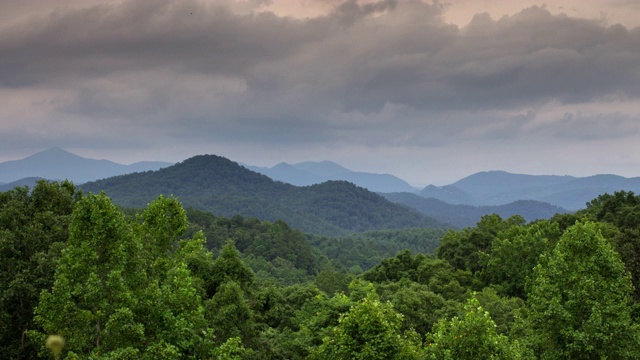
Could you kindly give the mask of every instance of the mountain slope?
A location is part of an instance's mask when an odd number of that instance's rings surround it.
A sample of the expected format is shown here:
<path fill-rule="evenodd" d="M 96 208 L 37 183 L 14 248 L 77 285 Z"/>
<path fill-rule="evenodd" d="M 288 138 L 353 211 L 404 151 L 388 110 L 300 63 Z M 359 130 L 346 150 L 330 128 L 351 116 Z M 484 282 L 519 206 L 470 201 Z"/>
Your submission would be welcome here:
<path fill-rule="evenodd" d="M 433 198 L 454 204 L 489 206 L 505 205 L 520 200 L 532 200 L 544 202 L 573 211 L 583 208 L 587 202 L 601 194 L 623 190 L 636 192 L 640 191 L 640 178 L 626 178 L 615 175 L 598 175 L 580 178 L 569 176 L 530 175 L 518 174 L 513 174 L 502 171 L 490 171 L 473 174 L 450 185 L 441 187 L 428 186 L 419 194 L 426 198 Z"/>
<path fill-rule="evenodd" d="M 251 170 L 265 175 L 274 180 L 279 181 L 298 186 L 307 186 L 320 183 L 327 180 L 324 177 L 314 174 L 302 169 L 299 169 L 289 164 L 282 162 L 270 168 L 264 167 L 244 166 Z"/>
<path fill-rule="evenodd" d="M 286 163 L 281 163 L 271 168 L 247 166 L 250 169 L 265 175 L 275 180 L 299 186 L 307 186 L 333 180 L 336 181 L 347 181 L 374 192 L 384 193 L 389 192 L 415 192 L 417 190 L 403 180 L 395 176 L 388 174 L 378 174 L 352 171 L 337 164 L 329 161 L 317 162 L 308 161 L 291 165 Z"/>
<path fill-rule="evenodd" d="M 324 178 L 330 178 L 340 174 L 352 171 L 340 165 L 330 161 L 324 161 L 318 162 L 310 161 L 306 161 L 292 165 L 293 167 Z"/>
<path fill-rule="evenodd" d="M 491 194 L 510 192 L 516 190 L 553 186 L 570 182 L 577 178 L 570 176 L 540 175 L 515 174 L 502 171 L 487 171 L 474 174 L 457 181 L 450 185 L 469 193 L 483 198 L 493 195 Z"/>
<path fill-rule="evenodd" d="M 44 180 L 43 178 L 35 177 L 27 177 L 29 178 L 24 178 L 19 180 L 8 183 L 0 184 L 0 191 L 7 191 L 12 189 L 16 187 L 22 187 L 27 186 L 31 189 L 33 189 L 39 180 Z"/>
<path fill-rule="evenodd" d="M 408 206 L 416 210 L 425 215 L 440 221 L 448 223 L 460 228 L 474 226 L 480 219 L 484 215 L 496 213 L 502 217 L 507 218 L 514 215 L 521 215 L 528 221 L 539 219 L 547 219 L 558 213 L 564 213 L 568 212 L 567 210 L 547 203 L 530 200 L 519 200 L 506 205 L 491 206 L 452 205 L 437 199 L 431 198 L 424 198 L 414 194 L 406 193 L 391 193 L 382 195 L 390 201 Z"/>
<path fill-rule="evenodd" d="M 60 148 L 51 148 L 23 159 L 0 163 L 0 182 L 10 182 L 29 177 L 39 177 L 54 180 L 68 179 L 80 183 L 118 175 L 141 171 L 155 170 L 172 164 L 161 162 L 142 162 L 129 165 L 124 165 L 106 160 L 97 160 L 85 158 L 66 151 Z"/>
<path fill-rule="evenodd" d="M 418 227 L 427 226 L 442 227 L 446 226 L 413 210 L 390 202 L 376 194 L 346 182 L 333 181 L 306 187 L 299 187 L 275 181 L 264 175 L 253 172 L 225 158 L 213 155 L 202 155 L 188 159 L 181 163 L 157 171 L 124 175 L 84 184 L 82 190 L 96 192 L 104 190 L 117 204 L 128 207 L 143 206 L 160 194 L 177 196 L 185 206 L 212 212 L 217 215 L 232 216 L 236 214 L 272 221 L 283 220 L 292 226 L 307 232 L 326 235 L 335 235 L 376 229 Z"/>
<path fill-rule="evenodd" d="M 473 205 L 477 201 L 473 195 L 458 188 L 452 185 L 450 185 L 439 187 L 433 185 L 429 185 L 422 190 L 419 195 L 424 198 L 430 198 L 437 199 L 450 204 L 462 204 Z"/>

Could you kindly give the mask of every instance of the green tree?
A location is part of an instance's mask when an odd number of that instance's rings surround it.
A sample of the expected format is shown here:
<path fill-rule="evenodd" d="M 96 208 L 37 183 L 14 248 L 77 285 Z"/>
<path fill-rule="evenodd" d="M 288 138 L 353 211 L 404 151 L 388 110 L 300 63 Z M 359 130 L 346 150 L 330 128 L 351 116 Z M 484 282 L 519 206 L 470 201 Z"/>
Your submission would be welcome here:
<path fill-rule="evenodd" d="M 70 357 L 91 358 L 106 358 L 177 359 L 187 357 L 209 357 L 213 352 L 213 335 L 207 326 L 197 286 L 183 258 L 193 258 L 186 255 L 186 249 L 201 253 L 203 241 L 196 240 L 192 245 L 175 246 L 175 239 L 184 227 L 177 200 L 160 197 L 149 205 L 143 216 L 142 224 L 129 222 L 105 194 L 93 195 L 89 194 L 78 201 L 72 214 L 67 245 L 55 273 L 55 280 L 51 290 L 43 291 L 38 305 L 35 310 L 35 320 L 45 332 L 34 331 L 29 334 L 43 344 L 44 334 L 60 334 L 66 339 L 65 350 Z M 176 212 L 155 211 L 166 206 Z"/>
<path fill-rule="evenodd" d="M 316 275 L 314 279 L 314 283 L 319 289 L 323 291 L 329 295 L 331 295 L 337 292 L 347 292 L 349 284 L 354 277 L 348 275 L 343 272 L 337 271 L 330 263 L 325 266 L 325 268 Z"/>
<path fill-rule="evenodd" d="M 444 313 L 448 310 L 447 303 L 443 297 L 429 290 L 428 286 L 413 282 L 403 281 L 395 284 L 397 287 L 390 296 L 390 300 L 393 305 L 394 309 L 403 315 L 403 323 L 402 328 L 405 330 L 413 329 L 422 336 L 431 331 L 433 326 Z"/>
<path fill-rule="evenodd" d="M 239 284 L 232 280 L 222 283 L 216 293 L 206 304 L 208 321 L 214 331 L 217 343 L 221 344 L 232 338 L 237 337 L 245 340 L 251 336 L 253 331 L 252 326 L 252 315 L 248 306 L 245 300 L 243 292 Z"/>
<path fill-rule="evenodd" d="M 471 297 L 465 307 L 465 317 L 455 317 L 450 320 L 441 319 L 435 326 L 433 333 L 428 336 L 426 340 L 425 354 L 427 359 L 450 360 L 502 359 L 511 360 L 524 358 L 523 351 L 518 342 L 510 342 L 507 337 L 496 332 L 496 326 L 488 312 L 481 307 L 477 299 Z"/>
<path fill-rule="evenodd" d="M 438 257 L 446 260 L 457 269 L 468 270 L 475 273 L 481 270 L 484 264 L 483 258 L 483 254 L 489 252 L 492 242 L 497 236 L 499 232 L 507 230 L 513 226 L 525 224 L 524 218 L 516 215 L 504 220 L 498 214 L 484 215 L 474 228 L 467 228 L 461 231 L 450 231 L 445 234 L 441 240 L 441 244 L 437 251 Z"/>
<path fill-rule="evenodd" d="M 174 198 L 167 198 L 161 195 L 147 206 L 141 214 L 142 222 L 140 231 L 141 239 L 144 244 L 145 251 L 149 265 L 153 266 L 153 260 L 164 259 L 171 253 L 178 241 L 184 234 L 188 227 L 188 220 L 185 211 L 180 203 Z"/>
<path fill-rule="evenodd" d="M 142 329 L 134 320 L 132 310 L 136 304 L 134 291 L 144 285 L 144 273 L 137 262 L 136 257 L 142 250 L 139 242 L 135 241 L 130 229 L 125 222 L 124 216 L 105 195 L 86 195 L 76 205 L 69 227 L 69 237 L 67 247 L 56 270 L 55 280 L 52 290 L 42 292 L 40 301 L 35 311 L 35 320 L 42 326 L 46 333 L 63 335 L 67 343 L 65 349 L 81 354 L 90 354 L 95 348 L 99 354 L 119 348 L 133 347 L 142 340 Z M 133 329 L 132 333 L 115 335 L 123 341 L 115 344 L 111 341 L 115 337 L 107 336 L 105 332 L 113 333 L 117 326 L 125 325 Z"/>
<path fill-rule="evenodd" d="M 594 221 L 606 222 L 615 225 L 619 232 L 613 236 L 616 251 L 620 254 L 627 271 L 631 276 L 634 287 L 634 297 L 636 302 L 640 303 L 640 197 L 631 192 L 620 191 L 613 194 L 604 194 L 599 196 L 588 204 L 586 209 L 580 212 Z"/>
<path fill-rule="evenodd" d="M 75 201 L 81 196 L 72 183 L 65 181 L 60 183 L 43 181 L 38 182 L 31 192 L 27 187 L 20 187 L 0 194 L 0 353 L 4 358 L 19 359 L 31 358 L 37 347 L 25 336 L 28 329 L 34 329 L 36 325 L 33 320 L 33 311 L 38 302 L 41 290 L 52 287 L 54 279 L 55 266 L 68 237 L 68 226 Z"/>
<path fill-rule="evenodd" d="M 630 321 L 632 284 L 630 278 L 624 269 L 624 265 L 608 240 L 603 237 L 595 222 L 577 223 L 566 230 L 551 254 L 542 256 L 539 263 L 534 269 L 532 279 L 527 285 L 530 325 L 538 337 L 539 350 L 543 359 L 625 359 L 638 357 L 638 327 Z"/>
<path fill-rule="evenodd" d="M 486 265 L 482 271 L 481 276 L 485 283 L 493 285 L 500 294 L 513 297 L 526 298 L 525 287 L 526 279 L 531 275 L 540 255 L 551 250 L 562 234 L 557 223 L 548 221 L 541 221 L 527 226 L 514 226 L 498 235 L 492 242 L 490 252 L 487 256 Z"/>
<path fill-rule="evenodd" d="M 229 240 L 222 249 L 219 255 L 215 260 L 212 266 L 210 284 L 209 282 L 207 292 L 208 296 L 213 296 L 218 289 L 219 286 L 228 281 L 234 281 L 245 291 L 253 283 L 255 276 L 252 270 L 247 266 L 243 262 L 239 252 L 235 246 L 233 241 Z"/>
<path fill-rule="evenodd" d="M 525 306 L 525 301 L 518 297 L 502 297 L 491 287 L 486 287 L 480 292 L 475 293 L 475 297 L 483 308 L 491 314 L 491 318 L 496 324 L 496 331 L 500 334 L 511 336 L 512 329 L 516 324 L 520 317 L 519 315 Z"/>
<path fill-rule="evenodd" d="M 334 329 L 331 335 L 323 339 L 323 344 L 312 353 L 312 358 L 321 359 L 364 359 L 369 360 L 382 359 L 418 359 L 419 354 L 420 338 L 415 332 L 411 331 L 403 335 L 400 331 L 403 316 L 393 309 L 391 302 L 383 303 L 378 300 L 374 293 L 370 293 L 368 296 L 358 302 L 345 314 L 340 317 L 339 323 Z"/>

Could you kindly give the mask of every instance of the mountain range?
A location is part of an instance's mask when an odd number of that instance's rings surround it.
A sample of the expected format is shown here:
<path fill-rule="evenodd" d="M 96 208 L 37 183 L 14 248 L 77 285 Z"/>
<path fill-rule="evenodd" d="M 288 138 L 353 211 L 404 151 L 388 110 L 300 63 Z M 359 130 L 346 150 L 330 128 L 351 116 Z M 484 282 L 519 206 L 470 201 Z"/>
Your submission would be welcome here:
<path fill-rule="evenodd" d="M 309 161 L 295 164 L 280 163 L 270 168 L 244 165 L 249 169 L 267 176 L 274 180 L 280 181 L 294 185 L 301 186 L 305 186 L 317 184 L 332 180 L 342 181 L 346 181 L 350 182 L 374 192 L 382 193 L 399 192 L 415 192 L 419 190 L 413 187 L 405 181 L 395 176 L 388 174 L 379 174 L 363 172 L 358 172 L 350 170 L 330 161 L 314 162 Z"/>
<path fill-rule="evenodd" d="M 566 213 L 570 211 L 563 208 L 543 202 L 532 200 L 519 200 L 508 204 L 491 206 L 455 205 L 433 198 L 425 198 L 415 194 L 407 193 L 388 193 L 386 194 L 380 194 L 392 202 L 402 204 L 412 208 L 427 216 L 431 217 L 439 221 L 451 224 L 455 227 L 461 228 L 474 226 L 484 215 L 496 213 L 503 218 L 508 218 L 515 215 L 520 215 L 527 221 L 550 218 L 556 214 Z"/>
<path fill-rule="evenodd" d="M 598 195 L 622 190 L 640 193 L 640 178 L 626 178 L 615 175 L 597 175 L 586 177 L 514 174 L 502 171 L 489 171 L 476 173 L 446 186 L 428 186 L 421 190 L 414 188 L 405 181 L 393 175 L 356 172 L 329 161 L 290 164 L 282 163 L 270 168 L 235 164 L 236 172 L 242 171 L 243 175 L 233 175 L 237 178 L 247 179 L 252 178 L 258 187 L 245 187 L 231 183 L 222 187 L 202 181 L 200 190 L 191 183 L 188 190 L 180 187 L 187 179 L 174 177 L 160 178 L 174 172 L 155 172 L 165 168 L 173 168 L 173 164 L 165 162 L 141 162 L 130 165 L 122 165 L 109 161 L 84 158 L 59 148 L 53 148 L 35 154 L 24 159 L 0 163 L 0 192 L 18 186 L 31 186 L 41 178 L 53 180 L 68 179 L 78 184 L 104 179 L 110 180 L 100 184 L 113 184 L 111 178 L 132 173 L 144 173 L 133 178 L 146 182 L 148 177 L 155 178 L 148 189 L 128 194 L 122 189 L 110 189 L 123 206 L 139 206 L 156 194 L 177 194 L 190 199 L 188 205 L 196 208 L 214 210 L 219 214 L 232 215 L 236 213 L 267 219 L 287 219 L 293 225 L 299 224 L 301 229 L 325 229 L 320 232 L 335 234 L 369 228 L 374 223 L 373 219 L 350 226 L 344 223 L 352 214 L 342 219 L 342 224 L 294 213 L 303 208 L 309 211 L 310 205 L 303 203 L 313 194 L 333 197 L 331 206 L 344 207 L 337 197 L 342 196 L 357 202 L 350 197 L 356 194 L 365 198 L 364 189 L 383 195 L 386 201 L 415 210 L 409 217 L 414 219 L 401 226 L 423 224 L 425 215 L 438 223 L 448 223 L 456 227 L 471 226 L 484 214 L 496 213 L 504 217 L 519 214 L 530 220 L 549 217 L 553 214 L 578 210 Z M 270 195 L 259 193 L 266 187 L 276 192 Z M 395 219 L 386 225 L 400 226 Z M 135 197 L 146 191 L 144 199 Z M 297 201 L 292 193 L 302 194 Z M 273 194 L 285 194 L 280 200 Z M 363 212 L 357 216 L 370 217 Z M 126 185 L 137 188 L 134 183 Z M 189 174 L 200 179 L 198 174 Z M 96 189 L 89 184 L 87 188 Z M 190 163 L 191 159 L 182 163 Z"/>
<path fill-rule="evenodd" d="M 418 194 L 425 198 L 434 198 L 450 204 L 455 204 L 481 206 L 492 206 L 508 204 L 520 200 L 533 200 L 547 203 L 573 211 L 584 208 L 587 202 L 604 193 L 611 193 L 623 190 L 627 191 L 640 192 L 640 177 L 627 178 L 616 175 L 597 175 L 586 177 L 514 174 L 502 171 L 489 171 L 473 174 L 450 185 L 439 187 L 429 185 Z"/>
<path fill-rule="evenodd" d="M 20 160 L 8 161 L 0 163 L 0 182 L 9 183 L 19 181 L 25 178 L 33 178 L 38 177 L 53 180 L 62 180 L 67 179 L 79 184 L 85 182 L 129 173 L 155 170 L 172 165 L 172 163 L 151 161 L 138 162 L 130 165 L 125 165 L 106 160 L 97 160 L 85 158 L 74 154 L 57 147 L 53 147 Z"/>
<path fill-rule="evenodd" d="M 6 183 L 0 183 L 0 191 L 7 191 L 12 189 L 16 187 L 25 187 L 34 188 L 36 184 L 39 180 L 46 180 L 46 179 L 39 177 L 27 177 L 12 182 Z"/>
<path fill-rule="evenodd" d="M 390 202 L 380 195 L 345 181 L 329 181 L 319 184 L 302 187 L 273 180 L 266 176 L 252 171 L 228 159 L 213 155 L 199 155 L 161 170 L 117 176 L 80 185 L 84 191 L 96 192 L 103 191 L 116 203 L 124 207 L 142 207 L 161 194 L 166 196 L 175 195 L 185 206 L 229 217 L 239 215 L 272 221 L 283 220 L 293 227 L 311 233 L 323 235 L 340 235 L 368 230 L 419 227 L 434 227 L 443 228 L 451 226 L 425 216 L 410 208 Z"/>

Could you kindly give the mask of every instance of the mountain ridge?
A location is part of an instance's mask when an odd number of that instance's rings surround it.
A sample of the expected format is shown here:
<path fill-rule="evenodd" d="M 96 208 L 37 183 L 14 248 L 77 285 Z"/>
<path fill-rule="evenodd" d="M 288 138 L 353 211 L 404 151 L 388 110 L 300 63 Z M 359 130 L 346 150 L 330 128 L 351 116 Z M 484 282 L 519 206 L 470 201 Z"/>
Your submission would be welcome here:
<path fill-rule="evenodd" d="M 640 177 L 628 178 L 612 174 L 599 174 L 586 177 L 577 177 L 565 175 L 536 175 L 514 174 L 503 171 L 487 171 L 473 174 L 446 186 L 439 187 L 431 185 L 424 188 L 418 195 L 427 198 L 433 198 L 457 205 L 490 206 L 504 205 L 520 200 L 532 200 L 544 202 L 572 211 L 583 208 L 587 202 L 601 194 L 624 190 L 627 191 L 640 192 Z"/>
<path fill-rule="evenodd" d="M 247 169 L 266 175 L 271 179 L 296 186 L 309 186 L 327 181 L 347 181 L 376 193 L 414 193 L 426 198 L 433 198 L 454 205 L 491 206 L 505 205 L 520 200 L 532 200 L 548 203 L 572 211 L 582 208 L 587 202 L 601 194 L 624 190 L 640 193 L 640 177 L 628 178 L 612 174 L 600 174 L 584 177 L 578 177 L 566 175 L 538 175 L 516 174 L 500 170 L 483 171 L 470 175 L 448 185 L 440 186 L 429 185 L 421 190 L 414 188 L 405 181 L 393 175 L 352 171 L 336 163 L 329 161 L 307 161 L 295 164 L 282 162 L 271 168 L 242 165 Z M 78 184 L 130 173 L 152 171 L 173 165 L 165 162 L 143 161 L 128 165 L 123 165 L 107 160 L 87 159 L 57 147 L 53 147 L 19 160 L 14 160 L 0 163 L 0 183 L 3 188 L 11 187 L 13 183 L 24 184 L 33 183 L 33 178 L 42 178 L 50 180 L 59 180 L 68 179 Z"/>
<path fill-rule="evenodd" d="M 252 170 L 264 174 L 275 180 L 299 186 L 307 186 L 321 183 L 327 181 L 347 181 L 371 191 L 380 193 L 395 192 L 417 192 L 418 190 L 403 180 L 391 174 L 381 174 L 365 172 L 352 171 L 336 163 L 329 161 L 314 162 L 313 160 L 294 164 L 282 162 L 270 168 L 268 167 L 244 166 Z"/>
<path fill-rule="evenodd" d="M 532 221 L 540 219 L 547 219 L 559 213 L 568 213 L 569 211 L 563 208 L 558 207 L 548 203 L 532 200 L 518 200 L 509 204 L 489 206 L 477 206 L 460 204 L 455 205 L 433 198 L 424 198 L 416 194 L 406 193 L 387 193 L 389 194 L 381 194 L 390 201 L 408 206 L 418 211 L 424 215 L 431 217 L 439 221 L 448 223 L 460 228 L 469 227 L 473 226 L 480 220 L 482 216 L 495 213 L 504 218 L 510 217 L 514 215 L 520 215 L 527 221 Z"/>
<path fill-rule="evenodd" d="M 38 177 L 53 180 L 60 180 L 67 179 L 79 183 L 135 172 L 154 170 L 170 165 L 171 163 L 151 161 L 144 161 L 126 165 L 107 160 L 100 160 L 85 158 L 67 151 L 59 147 L 53 147 L 18 160 L 12 160 L 0 163 L 0 182 L 10 183 L 27 178 Z"/>
<path fill-rule="evenodd" d="M 272 221 L 283 220 L 291 226 L 307 232 L 325 235 L 337 235 L 368 230 L 432 226 L 441 228 L 449 226 L 424 216 L 412 209 L 390 202 L 378 194 L 344 181 L 331 181 L 304 187 L 300 187 L 273 180 L 265 175 L 250 170 L 226 158 L 214 155 L 199 155 L 176 164 L 156 171 L 123 175 L 84 184 L 80 187 L 86 191 L 96 192 L 103 191 L 117 204 L 127 207 L 141 207 L 159 195 L 175 195 L 186 206 L 224 216 L 239 215 Z"/>

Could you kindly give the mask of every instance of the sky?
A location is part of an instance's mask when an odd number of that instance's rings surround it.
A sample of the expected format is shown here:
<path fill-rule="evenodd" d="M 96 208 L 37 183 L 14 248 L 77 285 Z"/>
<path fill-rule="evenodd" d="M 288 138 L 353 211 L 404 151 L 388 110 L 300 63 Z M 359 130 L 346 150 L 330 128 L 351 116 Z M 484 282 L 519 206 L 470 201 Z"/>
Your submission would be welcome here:
<path fill-rule="evenodd" d="M 51 147 L 60 147 L 85 157 L 107 159 L 126 164 L 146 160 L 178 162 L 199 154 L 217 154 L 249 165 L 271 166 L 284 162 L 331 160 L 353 170 L 396 175 L 417 186 L 448 184 L 478 171 L 503 170 L 516 173 L 585 176 L 608 173 L 631 177 L 640 176 L 640 0 L 563 0 L 543 2 L 524 0 L 451 0 L 447 1 L 379 0 L 1 0 L 0 5 L 0 161 L 20 159 Z"/>

